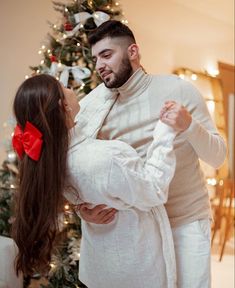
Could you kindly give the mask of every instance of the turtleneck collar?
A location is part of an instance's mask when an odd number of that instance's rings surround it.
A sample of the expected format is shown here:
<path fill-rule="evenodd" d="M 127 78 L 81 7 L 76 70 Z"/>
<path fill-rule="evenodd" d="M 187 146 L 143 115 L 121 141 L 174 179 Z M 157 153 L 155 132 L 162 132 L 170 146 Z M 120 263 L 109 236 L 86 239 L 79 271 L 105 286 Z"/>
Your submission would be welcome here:
<path fill-rule="evenodd" d="M 133 75 L 127 80 L 127 82 L 120 87 L 115 89 L 112 89 L 113 92 L 119 92 L 120 95 L 119 98 L 123 99 L 123 100 L 132 96 L 137 96 L 141 94 L 146 88 L 149 84 L 152 78 L 151 75 L 145 73 L 142 68 L 139 68 L 139 69 L 135 71 Z"/>

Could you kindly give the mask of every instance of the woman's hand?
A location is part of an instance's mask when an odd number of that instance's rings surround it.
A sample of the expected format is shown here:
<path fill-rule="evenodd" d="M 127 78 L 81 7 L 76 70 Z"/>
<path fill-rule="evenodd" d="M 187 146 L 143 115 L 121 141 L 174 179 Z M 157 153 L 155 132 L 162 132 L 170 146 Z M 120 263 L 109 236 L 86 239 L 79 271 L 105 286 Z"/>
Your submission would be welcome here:
<path fill-rule="evenodd" d="M 164 123 L 170 126 L 176 130 L 181 132 L 186 130 L 190 125 L 192 121 L 192 117 L 185 107 L 179 104 L 174 101 L 166 101 L 165 104 L 161 110 L 160 115 L 160 120 Z"/>

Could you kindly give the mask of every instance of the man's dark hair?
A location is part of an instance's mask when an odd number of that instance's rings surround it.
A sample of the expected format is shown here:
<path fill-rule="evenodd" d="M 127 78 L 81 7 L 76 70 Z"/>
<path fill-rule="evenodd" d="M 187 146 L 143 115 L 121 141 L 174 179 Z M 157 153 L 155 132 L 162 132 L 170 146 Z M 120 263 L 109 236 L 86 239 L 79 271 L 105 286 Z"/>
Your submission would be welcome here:
<path fill-rule="evenodd" d="M 132 31 L 130 30 L 128 26 L 125 25 L 119 21 L 115 20 L 110 20 L 105 22 L 98 27 L 88 35 L 88 40 L 91 47 L 101 40 L 107 37 L 112 38 L 120 37 L 124 37 L 129 38 L 130 43 L 136 43 L 135 38 Z"/>

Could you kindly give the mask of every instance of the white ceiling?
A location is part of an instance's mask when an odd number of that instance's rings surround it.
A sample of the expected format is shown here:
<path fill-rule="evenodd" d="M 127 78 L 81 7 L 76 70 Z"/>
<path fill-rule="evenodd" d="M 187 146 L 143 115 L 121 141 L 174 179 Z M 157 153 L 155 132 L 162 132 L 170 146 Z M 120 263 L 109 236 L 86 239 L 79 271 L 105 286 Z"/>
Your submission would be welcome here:
<path fill-rule="evenodd" d="M 172 0 L 172 2 L 179 4 L 186 7 L 194 10 L 217 20 L 219 20 L 230 25 L 234 25 L 234 0 Z"/>

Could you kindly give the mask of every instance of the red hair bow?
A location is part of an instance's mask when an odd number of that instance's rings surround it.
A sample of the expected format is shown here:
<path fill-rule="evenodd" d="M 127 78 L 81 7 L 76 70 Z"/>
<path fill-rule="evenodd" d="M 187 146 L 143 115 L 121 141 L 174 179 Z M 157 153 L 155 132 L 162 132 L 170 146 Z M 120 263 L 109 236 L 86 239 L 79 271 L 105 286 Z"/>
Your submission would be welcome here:
<path fill-rule="evenodd" d="M 22 159 L 24 152 L 32 159 L 36 161 L 38 161 L 40 157 L 41 153 L 42 146 L 43 140 L 40 138 L 42 138 L 42 134 L 34 125 L 27 121 L 25 127 L 24 132 L 18 124 L 15 128 L 14 133 L 12 140 L 12 144 L 14 149 L 17 153 L 20 158 Z"/>

